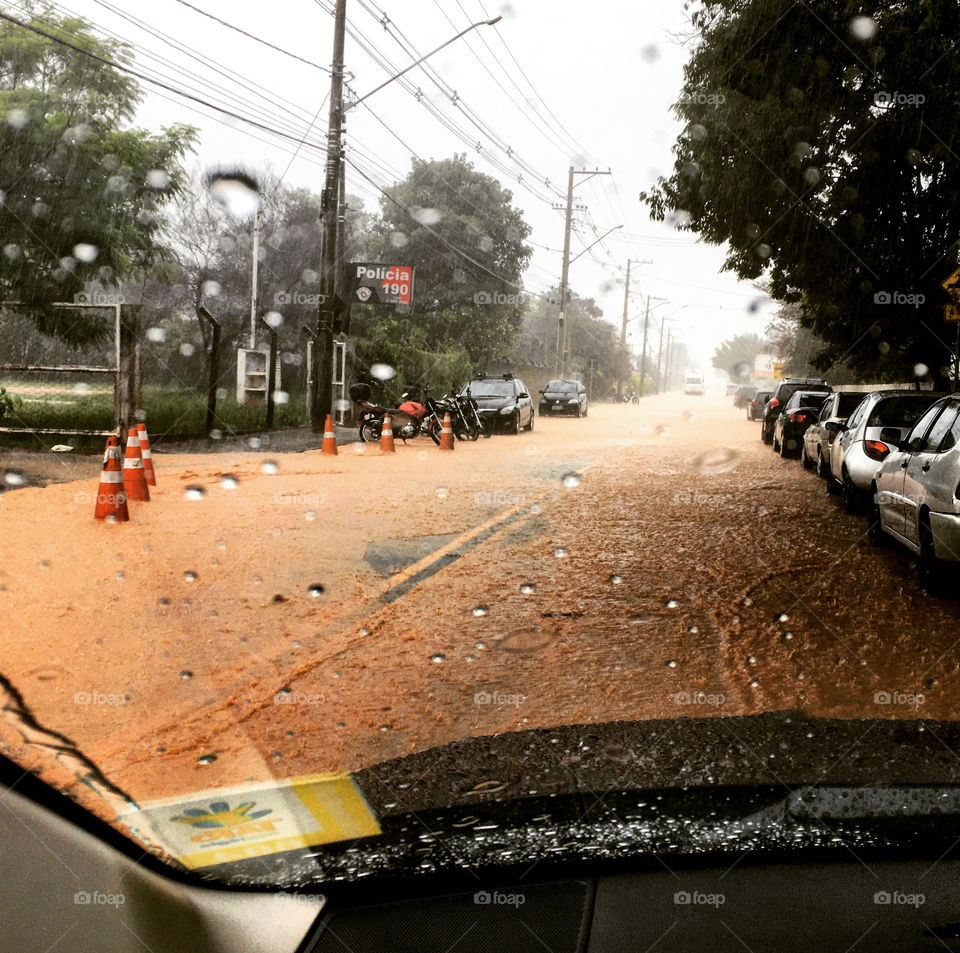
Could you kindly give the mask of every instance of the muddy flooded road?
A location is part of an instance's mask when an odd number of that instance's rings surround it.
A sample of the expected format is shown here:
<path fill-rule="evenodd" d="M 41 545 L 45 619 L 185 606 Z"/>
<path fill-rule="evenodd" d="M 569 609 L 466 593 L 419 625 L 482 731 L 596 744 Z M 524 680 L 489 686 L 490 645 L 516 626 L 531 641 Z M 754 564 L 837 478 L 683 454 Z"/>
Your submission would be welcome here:
<path fill-rule="evenodd" d="M 66 736 L 134 800 L 318 772 L 351 771 L 464 738 L 563 725 L 797 711 L 815 718 L 955 719 L 960 681 L 956 601 L 922 594 L 905 553 L 869 547 L 864 519 L 845 516 L 819 479 L 761 445 L 758 428 L 725 400 L 667 395 L 632 405 L 593 405 L 586 420 L 537 418 L 534 433 L 459 444 L 451 455 L 416 440 L 392 457 L 354 444 L 334 458 L 317 453 L 156 454 L 158 485 L 150 503 L 132 504 L 131 523 L 112 526 L 91 519 L 96 479 L 15 490 L 0 497 L 6 558 L 0 571 L 0 611 L 7 620 L 1 670 L 38 724 Z"/>

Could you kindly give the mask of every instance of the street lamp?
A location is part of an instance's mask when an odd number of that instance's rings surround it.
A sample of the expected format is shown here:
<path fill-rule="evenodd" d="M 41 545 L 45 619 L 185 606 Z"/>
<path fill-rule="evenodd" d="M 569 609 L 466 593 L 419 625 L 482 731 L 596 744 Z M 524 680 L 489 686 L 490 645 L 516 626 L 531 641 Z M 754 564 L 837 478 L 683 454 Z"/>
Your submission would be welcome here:
<path fill-rule="evenodd" d="M 342 132 L 345 108 L 343 100 L 346 0 L 336 0 L 334 15 L 334 33 L 325 179 L 321 205 L 323 226 L 323 239 L 321 249 L 320 302 L 318 308 L 312 376 L 316 383 L 310 410 L 311 428 L 314 433 L 323 433 L 326 417 L 332 410 L 334 342 L 334 326 L 338 310 L 342 305 L 335 298 L 342 266 L 338 239 L 339 219 L 343 207 Z M 362 102 L 439 51 L 478 27 L 497 23 L 503 18 L 499 17 L 474 23 L 414 62 L 351 104 L 350 108 Z"/>

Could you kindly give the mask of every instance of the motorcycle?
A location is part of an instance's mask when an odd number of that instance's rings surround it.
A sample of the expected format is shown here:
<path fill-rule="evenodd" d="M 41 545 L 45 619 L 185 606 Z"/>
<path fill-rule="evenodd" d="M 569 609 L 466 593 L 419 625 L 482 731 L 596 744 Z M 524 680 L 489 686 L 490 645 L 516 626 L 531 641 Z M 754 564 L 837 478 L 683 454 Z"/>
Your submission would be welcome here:
<path fill-rule="evenodd" d="M 477 402 L 471 397 L 463 395 L 446 395 L 442 398 L 432 402 L 435 415 L 437 419 L 442 421 L 444 414 L 449 412 L 451 420 L 451 427 L 456 438 L 460 440 L 477 440 L 481 435 L 488 439 L 492 434 L 492 420 L 485 422 L 480 415 Z"/>
<path fill-rule="evenodd" d="M 381 439 L 384 417 L 389 414 L 394 435 L 405 442 L 421 434 L 428 434 L 438 445 L 440 440 L 440 431 L 441 425 L 434 411 L 428 405 L 407 399 L 396 408 L 388 408 L 361 398 L 358 402 L 361 418 L 359 436 L 360 442 L 377 442 Z"/>
<path fill-rule="evenodd" d="M 620 402 L 627 403 L 640 404 L 640 397 L 632 392 L 628 392 L 619 397 L 618 399 Z"/>

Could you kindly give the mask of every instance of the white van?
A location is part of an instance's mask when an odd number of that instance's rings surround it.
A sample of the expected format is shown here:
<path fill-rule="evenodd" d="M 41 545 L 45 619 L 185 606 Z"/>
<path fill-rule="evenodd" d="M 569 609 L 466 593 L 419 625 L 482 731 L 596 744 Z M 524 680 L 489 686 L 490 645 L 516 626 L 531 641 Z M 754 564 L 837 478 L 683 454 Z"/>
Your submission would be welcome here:
<path fill-rule="evenodd" d="M 684 379 L 684 394 L 702 396 L 705 394 L 705 383 L 703 377 L 699 372 L 686 372 Z"/>

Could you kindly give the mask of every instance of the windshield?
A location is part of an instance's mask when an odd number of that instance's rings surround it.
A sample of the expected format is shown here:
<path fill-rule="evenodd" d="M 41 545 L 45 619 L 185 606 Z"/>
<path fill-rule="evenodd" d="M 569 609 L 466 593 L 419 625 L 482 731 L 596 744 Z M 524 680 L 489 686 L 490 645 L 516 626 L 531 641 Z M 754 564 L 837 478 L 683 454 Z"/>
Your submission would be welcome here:
<path fill-rule="evenodd" d="M 860 403 L 866 395 L 861 392 L 845 392 L 838 395 L 835 415 L 840 418 L 844 419 L 849 416 Z"/>
<path fill-rule="evenodd" d="M 867 427 L 886 426 L 909 427 L 913 425 L 921 415 L 937 398 L 924 395 L 907 395 L 881 399 L 874 407 L 867 420 Z"/>
<path fill-rule="evenodd" d="M 512 383 L 507 381 L 485 380 L 472 382 L 469 386 L 471 396 L 476 398 L 493 397 L 512 397 L 514 394 L 514 388 Z M 466 393 L 467 389 L 465 386 L 463 393 Z"/>
<path fill-rule="evenodd" d="M 498 858 L 592 857 L 593 822 L 562 812 L 602 803 L 608 849 L 631 851 L 672 797 L 691 796 L 682 850 L 725 848 L 711 818 L 715 796 L 746 818 L 774 788 L 953 784 L 960 672 L 956 659 L 960 526 L 955 421 L 930 416 L 932 466 L 901 467 L 894 447 L 850 446 L 849 431 L 780 417 L 788 402 L 818 411 L 830 387 L 842 388 L 837 415 L 882 388 L 869 425 L 907 427 L 957 386 L 960 66 L 950 5 L 768 0 L 597 1 L 588 14 L 531 0 L 377 4 L 335 0 L 286 4 L 21 0 L 0 10 L 0 752 L 174 865 L 230 882 L 295 883 L 330 871 L 354 880 L 396 869 L 394 848 L 425 874 L 497 845 Z M 679 845 L 665 820 L 646 853 Z M 762 814 L 785 829 L 786 811 Z"/>

